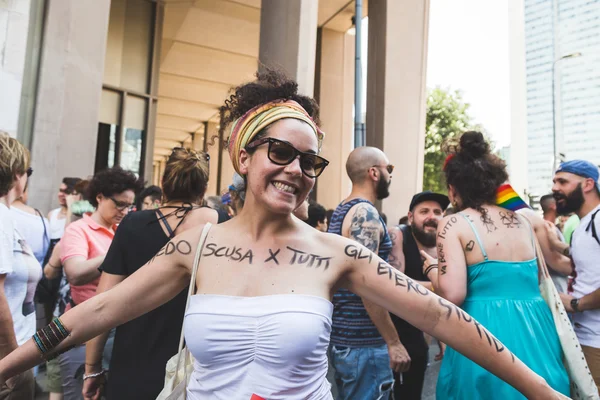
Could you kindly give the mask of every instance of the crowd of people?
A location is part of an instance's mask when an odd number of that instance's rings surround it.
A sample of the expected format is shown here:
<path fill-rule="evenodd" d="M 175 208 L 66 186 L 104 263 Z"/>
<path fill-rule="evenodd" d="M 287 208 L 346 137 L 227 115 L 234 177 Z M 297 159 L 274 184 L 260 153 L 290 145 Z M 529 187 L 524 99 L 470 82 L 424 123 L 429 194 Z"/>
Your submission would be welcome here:
<path fill-rule="evenodd" d="M 297 84 L 276 70 L 266 69 L 252 82 L 239 86 L 220 109 L 220 132 L 228 138 L 228 150 L 236 173 L 225 195 L 206 197 L 209 175 L 209 155 L 191 149 L 173 148 L 159 186 L 145 186 L 136 175 L 117 166 L 99 172 L 89 178 L 64 177 L 58 191 L 58 207 L 46 215 L 27 203 L 27 182 L 33 172 L 28 149 L 5 133 L 0 137 L 0 399 L 34 399 L 39 368 L 45 368 L 50 399 L 155 399 L 164 387 L 166 362 L 178 352 L 181 331 L 195 362 L 186 390 L 189 399 L 332 399 L 332 384 L 339 399 L 421 399 L 431 337 L 438 339 L 438 360 L 443 360 L 437 384 L 437 399 L 562 399 L 571 396 L 573 373 L 564 367 L 565 343 L 561 343 L 550 308 L 539 291 L 540 259 L 545 260 L 573 327 L 595 383 L 600 387 L 600 216 L 599 168 L 583 160 L 565 161 L 555 173 L 552 193 L 540 199 L 543 214 L 500 200 L 499 191 L 509 180 L 505 163 L 493 153 L 481 132 L 466 132 L 443 149 L 448 154 L 443 170 L 449 193 L 414 192 L 405 217 L 392 226 L 376 206 L 389 195 L 394 167 L 383 150 L 358 146 L 348 157 L 345 168 L 352 184 L 351 192 L 331 211 L 309 198 L 316 180 L 330 163 L 319 154 L 325 135 L 320 127 L 318 103 L 297 93 Z"/>

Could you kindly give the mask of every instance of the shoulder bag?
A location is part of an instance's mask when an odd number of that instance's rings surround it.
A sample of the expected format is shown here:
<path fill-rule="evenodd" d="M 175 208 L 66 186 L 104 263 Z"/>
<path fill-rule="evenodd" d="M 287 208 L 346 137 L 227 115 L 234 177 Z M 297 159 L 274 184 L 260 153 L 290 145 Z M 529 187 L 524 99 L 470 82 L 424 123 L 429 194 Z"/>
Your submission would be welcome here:
<path fill-rule="evenodd" d="M 187 396 L 186 390 L 189 379 L 193 371 L 193 357 L 187 348 L 184 344 L 184 330 L 182 326 L 178 350 L 180 351 L 167 362 L 165 374 L 165 383 L 163 389 L 158 396 L 156 400 L 185 400 Z M 191 296 L 195 293 L 196 281 L 196 277 L 201 255 L 211 224 L 207 223 L 204 228 L 200 237 L 194 260 L 184 315 L 188 308 Z"/>
<path fill-rule="evenodd" d="M 534 236 L 540 277 L 540 290 L 541 294 L 551 311 L 556 329 L 561 345 L 563 352 L 563 361 L 570 379 L 571 387 L 571 397 L 576 400 L 582 399 L 589 400 L 600 399 L 598 391 L 586 361 L 578 339 L 574 331 L 570 320 L 559 295 L 549 273 L 539 243 Z"/>

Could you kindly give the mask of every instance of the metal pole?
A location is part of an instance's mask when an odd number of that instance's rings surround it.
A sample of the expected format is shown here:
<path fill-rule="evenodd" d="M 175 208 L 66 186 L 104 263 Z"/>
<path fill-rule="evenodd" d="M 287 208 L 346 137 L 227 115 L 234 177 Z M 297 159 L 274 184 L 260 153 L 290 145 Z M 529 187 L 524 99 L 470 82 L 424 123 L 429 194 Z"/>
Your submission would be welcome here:
<path fill-rule="evenodd" d="M 582 52 L 577 52 L 565 55 L 557 59 L 555 59 L 552 65 L 552 123 L 553 145 L 553 150 L 552 167 L 551 176 L 553 176 L 558 166 L 557 147 L 556 129 L 555 100 L 555 74 L 556 64 L 560 61 L 565 59 L 574 58 L 582 56 Z"/>
<path fill-rule="evenodd" d="M 355 3 L 355 54 L 355 98 L 354 100 L 355 110 L 354 120 L 355 118 L 354 143 L 354 147 L 364 146 L 365 142 L 364 138 L 362 118 L 362 51 L 361 47 L 362 39 L 362 0 L 356 0 Z"/>
<path fill-rule="evenodd" d="M 556 121 L 555 108 L 555 69 L 556 63 L 561 59 L 558 59 L 553 62 L 552 67 L 552 124 L 553 146 L 552 169 L 551 174 L 551 178 L 553 177 L 557 167 L 557 151 L 556 128 L 556 124 L 555 119 Z"/>

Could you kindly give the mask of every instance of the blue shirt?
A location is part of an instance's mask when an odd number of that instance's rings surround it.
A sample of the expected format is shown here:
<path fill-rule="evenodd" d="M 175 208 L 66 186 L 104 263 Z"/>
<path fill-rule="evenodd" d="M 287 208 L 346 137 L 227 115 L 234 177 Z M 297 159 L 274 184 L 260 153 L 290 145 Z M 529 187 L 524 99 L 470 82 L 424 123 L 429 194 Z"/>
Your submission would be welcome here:
<path fill-rule="evenodd" d="M 330 341 L 332 345 L 350 347 L 372 347 L 384 345 L 384 340 L 370 318 L 360 297 L 346 289 L 341 289 L 333 295 L 334 310 L 333 315 L 333 324 Z M 358 203 L 367 203 L 373 205 L 369 201 L 362 199 L 354 199 L 344 204 L 340 204 L 333 213 L 327 232 L 342 235 L 342 228 L 344 220 L 349 210 Z M 392 248 L 392 242 L 383 219 L 379 216 L 380 221 L 384 228 L 384 232 L 379 245 L 378 256 L 387 261 Z"/>

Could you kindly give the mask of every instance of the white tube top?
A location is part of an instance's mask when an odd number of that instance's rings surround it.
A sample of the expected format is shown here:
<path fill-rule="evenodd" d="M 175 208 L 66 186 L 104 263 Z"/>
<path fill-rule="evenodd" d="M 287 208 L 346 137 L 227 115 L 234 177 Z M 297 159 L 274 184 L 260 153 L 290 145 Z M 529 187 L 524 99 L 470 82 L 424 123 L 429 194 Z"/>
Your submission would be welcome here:
<path fill-rule="evenodd" d="M 194 400 L 217 399 L 237 400 L 264 399 L 268 400 L 291 399 L 332 400 L 330 385 L 326 379 L 328 365 L 327 352 L 331 329 L 333 304 L 322 297 L 296 294 L 282 294 L 256 297 L 240 297 L 216 295 L 196 295 L 192 297 L 184 321 L 184 330 L 187 347 L 195 358 L 194 370 L 187 389 L 188 398 Z"/>

